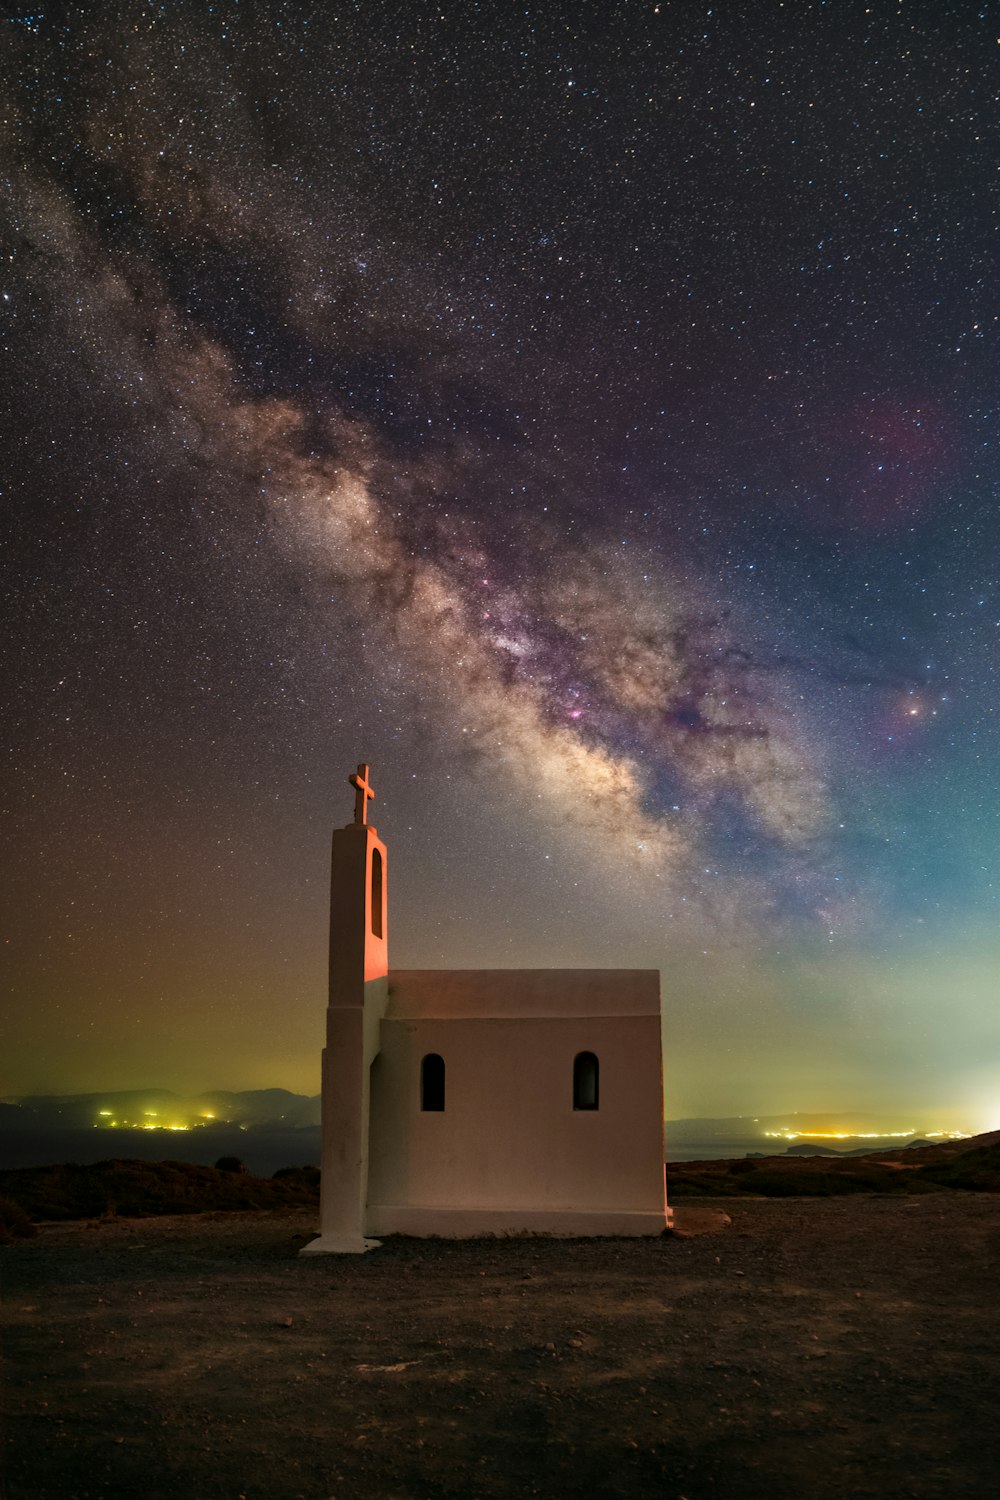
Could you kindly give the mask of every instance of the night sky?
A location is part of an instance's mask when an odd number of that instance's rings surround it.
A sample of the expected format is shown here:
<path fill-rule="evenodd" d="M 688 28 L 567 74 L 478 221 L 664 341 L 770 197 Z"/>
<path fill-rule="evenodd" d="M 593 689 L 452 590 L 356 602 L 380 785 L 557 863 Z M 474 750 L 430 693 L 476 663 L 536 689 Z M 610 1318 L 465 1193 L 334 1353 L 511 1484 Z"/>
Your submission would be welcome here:
<path fill-rule="evenodd" d="M 852 1109 L 912 1112 L 914 1125 L 1000 1125 L 999 341 L 1000 6 L 939 0 L 745 0 L 739 3 L 144 4 L 7 9 L 2 46 L 2 444 L 5 1033 L 0 1094 L 134 1087 L 318 1089 L 324 1017 L 329 830 L 353 815 L 348 773 L 367 759 L 377 794 L 372 817 L 390 849 L 390 960 L 399 967 L 656 966 L 664 971 L 668 1115 Z"/>

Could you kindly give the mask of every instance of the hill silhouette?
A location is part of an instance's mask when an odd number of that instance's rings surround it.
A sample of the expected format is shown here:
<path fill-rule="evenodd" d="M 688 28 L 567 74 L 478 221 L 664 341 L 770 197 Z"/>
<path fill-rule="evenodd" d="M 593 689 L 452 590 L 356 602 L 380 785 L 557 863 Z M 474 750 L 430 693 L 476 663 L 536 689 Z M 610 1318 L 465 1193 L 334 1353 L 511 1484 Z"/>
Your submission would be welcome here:
<path fill-rule="evenodd" d="M 826 1151 L 822 1154 L 747 1157 L 667 1165 L 668 1191 L 671 1200 L 691 1196 L 828 1196 L 855 1193 L 926 1193 L 959 1188 L 971 1191 L 1000 1191 L 1000 1130 L 961 1140 L 889 1149 L 867 1153 Z"/>
<path fill-rule="evenodd" d="M 283 1168 L 273 1178 L 258 1178 L 244 1171 L 175 1161 L 152 1162 L 129 1160 L 112 1160 L 84 1166 L 69 1163 L 44 1167 L 14 1169 L 0 1172 L 0 1243 L 7 1224 L 7 1240 L 24 1234 L 23 1215 L 33 1223 L 114 1217 L 147 1217 L 178 1214 L 317 1208 L 320 1174 L 316 1167 Z M 21 1211 L 22 1220 L 2 1209 L 4 1201 Z"/>
<path fill-rule="evenodd" d="M 320 1171 L 314 1166 L 280 1168 L 270 1179 L 245 1172 L 240 1161 L 225 1158 L 227 1169 L 173 1160 L 157 1162 L 114 1159 L 88 1165 L 68 1164 L 0 1170 L 0 1240 L 31 1232 L 25 1223 L 114 1216 L 133 1217 L 318 1207 Z M 813 1197 L 868 1193 L 896 1195 L 955 1191 L 1000 1192 L 1000 1132 L 993 1132 L 964 1141 L 872 1153 L 866 1156 L 746 1158 L 668 1165 L 668 1186 L 671 1200 L 697 1196 Z"/>

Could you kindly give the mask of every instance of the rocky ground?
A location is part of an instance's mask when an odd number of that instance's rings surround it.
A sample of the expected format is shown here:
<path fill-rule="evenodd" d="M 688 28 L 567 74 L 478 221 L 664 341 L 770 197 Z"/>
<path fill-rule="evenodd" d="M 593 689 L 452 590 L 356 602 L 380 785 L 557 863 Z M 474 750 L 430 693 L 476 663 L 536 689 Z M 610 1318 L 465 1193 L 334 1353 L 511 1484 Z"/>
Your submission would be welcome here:
<path fill-rule="evenodd" d="M 456 1243 L 396 1240 L 364 1258 L 296 1258 L 313 1217 L 294 1213 L 225 1214 L 53 1225 L 3 1251 L 5 1481 L 8 1500 L 107 1497 L 183 1500 L 386 1500 L 422 1497 L 664 1497 L 668 1500 L 830 1500 L 838 1496 L 993 1497 L 1000 1468 L 1000 1197 L 990 1193 L 925 1196 L 726 1201 L 731 1225 L 690 1239 L 571 1241 L 524 1239 Z"/>

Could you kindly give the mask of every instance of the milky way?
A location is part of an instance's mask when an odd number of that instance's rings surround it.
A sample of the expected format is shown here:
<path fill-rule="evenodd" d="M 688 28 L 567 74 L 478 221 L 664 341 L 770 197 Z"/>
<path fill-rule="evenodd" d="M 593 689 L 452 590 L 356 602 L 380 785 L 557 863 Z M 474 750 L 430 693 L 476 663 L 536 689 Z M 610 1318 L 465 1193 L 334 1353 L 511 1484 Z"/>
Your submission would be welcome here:
<path fill-rule="evenodd" d="M 4 340 L 12 392 L 6 472 L 12 557 L 10 828 L 21 884 L 14 990 L 52 1024 L 85 972 L 78 1040 L 135 1028 L 128 1074 L 151 1042 L 150 999 L 187 988 L 186 1011 L 223 1039 L 249 960 L 238 944 L 267 908 L 276 972 L 251 980 L 253 1015 L 285 1011 L 310 1038 L 319 953 L 298 948 L 321 922 L 317 825 L 347 817 L 335 788 L 363 755 L 380 773 L 379 824 L 412 861 L 394 914 L 405 960 L 645 962 L 688 973 L 692 955 L 720 965 L 712 1013 L 698 1020 L 703 978 L 675 997 L 698 1040 L 751 1003 L 775 1036 L 820 1012 L 856 1026 L 859 986 L 807 969 L 789 1020 L 761 975 L 791 951 L 797 962 L 862 964 L 869 997 L 912 945 L 956 966 L 996 915 L 996 490 L 995 107 L 979 58 L 995 41 L 975 6 L 762 6 L 627 6 L 613 17 L 556 9 L 382 7 L 319 15 L 297 6 L 73 9 L 10 19 L 6 71 Z M 449 935 L 434 866 L 444 805 L 471 912 Z M 973 1055 L 990 999 L 979 988 L 966 1002 Z M 915 1007 L 933 1056 L 943 998 Z M 219 950 L 232 973 L 197 980 L 195 955 Z M 907 979 L 870 1003 L 897 1025 Z M 222 856 L 184 851 L 200 826 Z"/>

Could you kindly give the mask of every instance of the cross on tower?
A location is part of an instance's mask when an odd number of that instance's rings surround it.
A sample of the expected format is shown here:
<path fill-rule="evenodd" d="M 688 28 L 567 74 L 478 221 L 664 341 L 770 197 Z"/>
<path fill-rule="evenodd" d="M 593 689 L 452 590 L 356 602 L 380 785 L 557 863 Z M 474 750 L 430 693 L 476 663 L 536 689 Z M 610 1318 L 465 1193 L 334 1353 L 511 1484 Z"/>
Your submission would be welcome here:
<path fill-rule="evenodd" d="M 369 799 L 374 800 L 375 794 L 368 780 L 369 768 L 367 763 L 358 764 L 357 774 L 351 774 L 348 778 L 356 793 L 354 821 L 356 825 L 365 825 L 367 820 L 367 804 Z"/>

